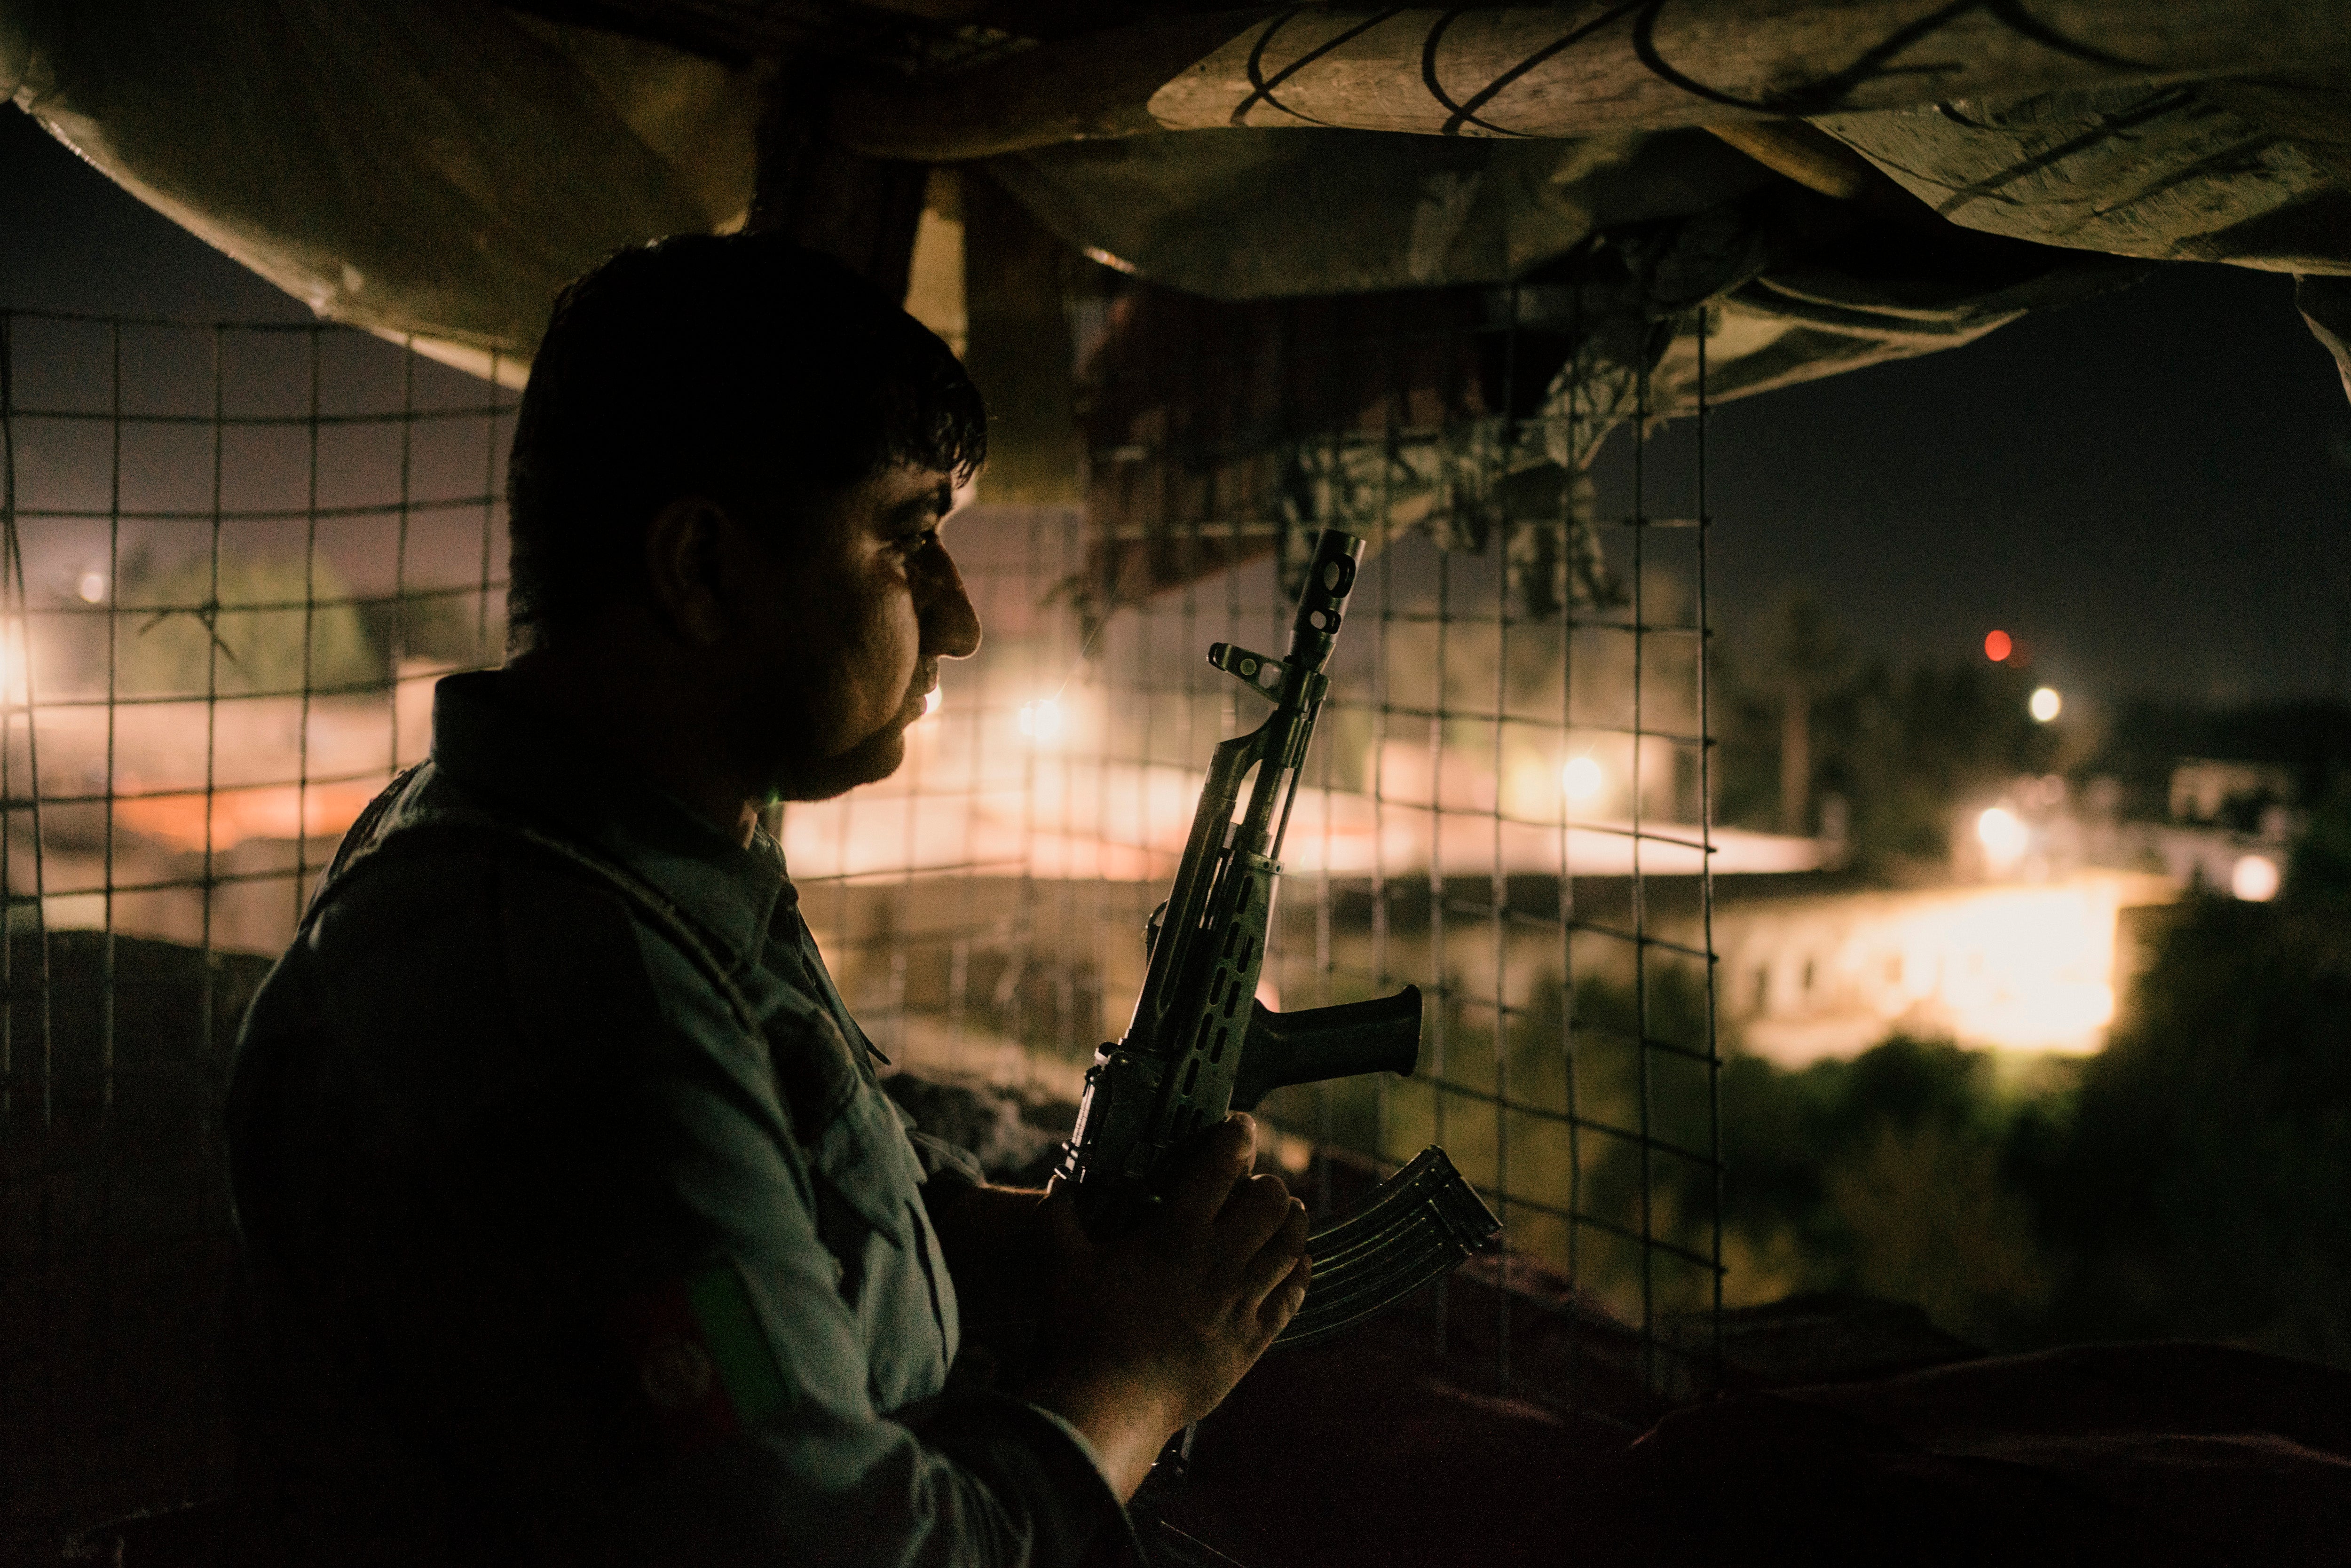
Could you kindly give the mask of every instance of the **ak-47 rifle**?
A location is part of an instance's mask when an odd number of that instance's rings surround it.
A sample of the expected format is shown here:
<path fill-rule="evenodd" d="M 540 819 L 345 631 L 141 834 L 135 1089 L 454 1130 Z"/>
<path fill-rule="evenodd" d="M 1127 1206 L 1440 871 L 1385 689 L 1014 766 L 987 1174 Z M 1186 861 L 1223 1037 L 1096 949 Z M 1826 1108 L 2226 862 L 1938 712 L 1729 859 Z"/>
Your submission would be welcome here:
<path fill-rule="evenodd" d="M 1098 1051 L 1059 1174 L 1072 1186 L 1081 1222 L 1097 1238 L 1122 1232 L 1156 1203 L 1175 1153 L 1198 1133 L 1280 1087 L 1383 1070 L 1408 1075 L 1416 1064 L 1422 999 L 1416 987 L 1385 998 L 1281 1014 L 1256 1001 L 1285 830 L 1364 541 L 1333 529 L 1320 533 L 1285 658 L 1274 659 L 1219 642 L 1208 660 L 1274 704 L 1260 727 L 1217 746 L 1171 893 L 1147 925 L 1148 971 L 1124 1038 Z M 1499 1225 L 1439 1147 L 1429 1146 L 1348 1212 L 1309 1236 L 1313 1274 L 1305 1302 L 1277 1343 L 1296 1345 L 1325 1337 L 1391 1305 L 1445 1273 L 1488 1242 Z M 1234 821 L 1241 786 L 1253 767 L 1257 773 L 1245 814 Z"/>

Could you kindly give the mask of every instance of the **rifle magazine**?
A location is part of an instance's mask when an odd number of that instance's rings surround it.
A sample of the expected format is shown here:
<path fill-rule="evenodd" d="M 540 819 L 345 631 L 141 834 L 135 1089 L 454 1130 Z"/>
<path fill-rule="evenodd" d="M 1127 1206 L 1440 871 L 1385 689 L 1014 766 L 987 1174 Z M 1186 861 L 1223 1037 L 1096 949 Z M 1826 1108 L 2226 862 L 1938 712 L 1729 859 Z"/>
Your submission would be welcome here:
<path fill-rule="evenodd" d="M 1303 1345 L 1329 1337 L 1403 1301 L 1486 1247 L 1501 1226 L 1441 1148 L 1431 1145 L 1374 1189 L 1361 1205 L 1309 1236 L 1313 1275 L 1304 1304 L 1275 1342 L 1277 1346 Z"/>

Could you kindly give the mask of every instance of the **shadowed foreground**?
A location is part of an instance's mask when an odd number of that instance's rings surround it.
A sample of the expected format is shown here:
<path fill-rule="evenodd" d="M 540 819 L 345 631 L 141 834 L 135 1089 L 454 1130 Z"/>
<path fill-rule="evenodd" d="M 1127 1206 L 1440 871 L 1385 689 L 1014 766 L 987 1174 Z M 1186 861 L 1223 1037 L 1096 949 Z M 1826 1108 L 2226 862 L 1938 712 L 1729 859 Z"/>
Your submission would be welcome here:
<path fill-rule="evenodd" d="M 1169 1517 L 1250 1568 L 1409 1564 L 2339 1564 L 2351 1516 L 2351 1375 L 2207 1344 L 2115 1345 L 1970 1362 L 1875 1382 L 1730 1395 L 1677 1410 L 1636 1440 L 1602 1419 L 1553 1414 L 1529 1401 L 1474 1394 L 1431 1369 L 1420 1327 L 1399 1316 L 1338 1345 L 1262 1364 L 1203 1430 L 1194 1477 Z"/>
<path fill-rule="evenodd" d="M 2351 1523 L 2351 1373 L 2209 1344 L 2118 1344 L 1987 1360 L 1931 1326 L 1918 1310 L 1853 1297 L 1812 1297 L 1725 1314 L 1719 1395 L 1713 1393 L 1711 1339 L 1692 1323 L 1662 1322 L 1646 1380 L 1639 1335 L 1544 1269 L 1521 1259 L 1489 1256 L 1467 1266 L 1437 1291 L 1326 1345 L 1270 1356 L 1201 1428 L 1191 1477 L 1161 1500 L 1171 1524 L 1246 1568 L 1778 1563 L 2338 1563 Z M 241 1568 L 268 1560 L 266 1522 L 244 1520 L 216 1498 L 231 1469 L 212 1333 L 227 1260 L 217 1198 L 188 1206 L 168 1247 L 48 1248 L 39 1296 L 50 1308 L 89 1298 L 87 1270 L 114 1279 L 132 1255 L 177 1260 L 139 1274 L 140 1320 L 173 1323 L 175 1333 L 133 1341 L 36 1332 L 47 1409 L 112 1416 L 114 1439 L 74 1446 L 65 1427 L 16 1430 L 20 1478 L 48 1475 L 58 1490 L 10 1497 L 21 1512 L 0 1543 L 6 1563 L 101 1562 L 129 1568 Z M 1036 1159 L 1047 1140 L 1007 1107 L 979 1103 L 967 1090 L 892 1084 L 925 1123 L 993 1152 L 1002 1173 Z M 120 1145 L 82 1141 L 60 1113 L 46 1156 L 26 1140 L 12 1152 L 19 1176 L 117 1166 Z M 125 944 L 114 962 L 152 967 L 158 983 L 227 1008 L 250 983 Z M 180 1054 L 205 1091 L 217 1068 L 191 1035 Z M 51 955 L 61 976 L 97 956 L 65 943 Z M 116 1198 L 134 1189 L 144 1161 L 114 1171 Z M 1216 1563 L 1176 1542 L 1170 1560 Z M 115 1117 L 136 1098 L 118 1082 Z M 1511 1385 L 1495 1386 L 1506 1345 Z"/>

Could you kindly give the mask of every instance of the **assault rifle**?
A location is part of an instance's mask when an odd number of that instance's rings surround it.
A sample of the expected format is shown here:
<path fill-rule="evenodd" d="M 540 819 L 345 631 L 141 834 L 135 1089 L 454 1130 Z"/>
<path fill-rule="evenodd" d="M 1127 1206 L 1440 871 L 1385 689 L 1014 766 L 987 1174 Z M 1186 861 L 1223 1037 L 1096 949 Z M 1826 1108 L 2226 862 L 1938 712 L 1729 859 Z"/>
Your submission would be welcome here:
<path fill-rule="evenodd" d="M 1316 545 L 1285 658 L 1275 659 L 1219 642 L 1208 660 L 1274 705 L 1261 727 L 1216 747 L 1172 891 L 1145 927 L 1148 971 L 1124 1038 L 1099 1050 L 1058 1172 L 1071 1185 L 1081 1223 L 1097 1238 L 1123 1232 L 1155 1204 L 1174 1155 L 1196 1134 L 1280 1087 L 1384 1070 L 1408 1075 L 1416 1064 L 1422 996 L 1413 986 L 1391 998 L 1279 1014 L 1256 1000 L 1285 831 L 1302 761 L 1330 680 L 1326 674 L 1364 541 L 1336 530 L 1322 530 Z M 1277 1343 L 1296 1345 L 1327 1337 L 1385 1308 L 1441 1276 L 1487 1243 L 1499 1225 L 1439 1147 L 1428 1147 L 1346 1213 L 1310 1235 L 1312 1277 L 1305 1302 Z M 1235 821 L 1242 785 L 1256 769 L 1246 811 Z"/>

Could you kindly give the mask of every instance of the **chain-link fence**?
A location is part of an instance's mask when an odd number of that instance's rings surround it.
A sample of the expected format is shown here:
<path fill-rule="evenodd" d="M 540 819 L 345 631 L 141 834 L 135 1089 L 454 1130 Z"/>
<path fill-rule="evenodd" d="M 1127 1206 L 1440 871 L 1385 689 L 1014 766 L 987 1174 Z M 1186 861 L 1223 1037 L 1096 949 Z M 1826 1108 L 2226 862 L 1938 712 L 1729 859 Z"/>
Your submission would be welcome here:
<path fill-rule="evenodd" d="M 1144 970 L 1143 924 L 1175 868 L 1211 746 L 1260 715 L 1205 658 L 1211 641 L 1276 647 L 1312 530 L 1337 525 L 1370 540 L 1287 847 L 1265 999 L 1295 1009 L 1421 987 L 1428 1000 L 1419 1073 L 1284 1091 L 1267 1105 L 1284 1166 L 1327 1207 L 1432 1141 L 1444 1144 L 1506 1223 L 1510 1253 L 1474 1262 L 1425 1315 L 1468 1374 L 1567 1400 L 1593 1375 L 1667 1393 L 1704 1385 L 1720 1276 L 1706 716 L 1703 347 L 1693 319 L 1646 324 L 1635 375 L 1589 350 L 1580 288 L 1468 290 L 1237 308 L 1188 299 L 1102 274 L 1073 306 L 1086 465 L 1081 507 L 973 507 L 947 530 L 987 631 L 978 656 L 953 665 L 897 776 L 837 801 L 789 808 L 778 823 L 806 911 L 867 1030 L 900 1067 L 1011 1092 L 980 1137 L 998 1169 L 1039 1168 L 1097 1044 L 1122 1032 Z M 0 1023 L 0 1335 L 24 1348 L 0 1364 L 0 1539 L 210 1495 L 227 1482 L 216 1291 L 231 1246 L 216 1112 L 237 1019 L 351 817 L 396 768 L 423 755 L 434 678 L 496 661 L 503 639 L 502 470 L 512 399 L 392 345 L 339 328 L 202 327 L 17 312 L 0 316 L 6 578 L 0 603 L 0 866 L 9 911 Z M 1676 378 L 1672 407 L 1698 416 L 1652 430 L 1651 369 Z"/>

